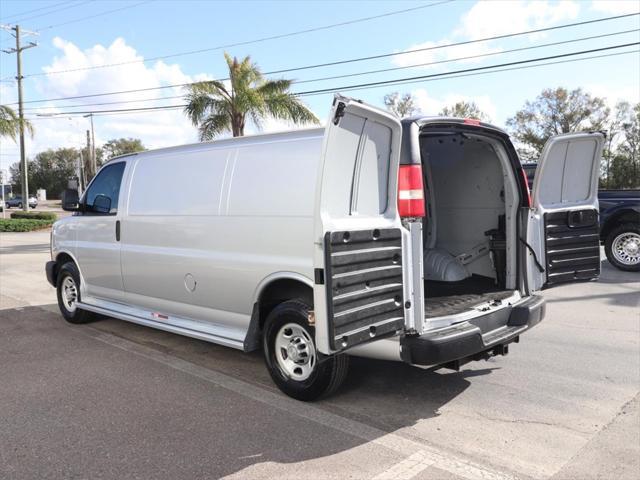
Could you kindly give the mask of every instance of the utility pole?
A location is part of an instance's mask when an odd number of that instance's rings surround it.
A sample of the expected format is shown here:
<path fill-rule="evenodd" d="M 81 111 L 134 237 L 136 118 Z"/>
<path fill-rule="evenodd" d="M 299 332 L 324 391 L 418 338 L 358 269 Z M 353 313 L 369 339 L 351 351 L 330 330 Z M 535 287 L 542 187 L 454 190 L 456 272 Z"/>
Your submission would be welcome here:
<path fill-rule="evenodd" d="M 86 164 L 87 166 L 86 170 L 87 172 L 87 180 L 90 181 L 95 174 L 95 170 L 93 168 L 92 150 L 90 130 L 86 130 L 87 154 Z"/>
<path fill-rule="evenodd" d="M 22 203 L 24 212 L 29 210 L 28 175 L 28 170 L 25 152 L 24 131 L 23 93 L 22 86 L 22 72 L 21 55 L 22 51 L 31 48 L 36 47 L 38 43 L 31 42 L 27 45 L 21 47 L 21 33 L 28 35 L 39 35 L 35 32 L 26 31 L 21 31 L 19 25 L 12 26 L 0 25 L 1 28 L 12 33 L 16 40 L 16 47 L 8 50 L 2 50 L 6 53 L 17 53 L 17 74 L 16 78 L 18 86 L 19 122 L 19 134 L 20 156 L 20 161 L 22 177 Z"/>
<path fill-rule="evenodd" d="M 1 190 L 2 208 L 2 219 L 6 218 L 6 213 L 5 192 L 5 177 L 4 170 L 2 170 L 1 159 L 0 162 L 0 184 L 2 191 Z"/>
<path fill-rule="evenodd" d="M 90 153 L 91 157 L 91 166 L 94 176 L 97 171 L 97 164 L 95 144 L 94 124 L 93 119 L 93 113 L 89 113 L 91 114 L 84 115 L 83 118 L 90 118 L 91 128 L 91 149 Z"/>

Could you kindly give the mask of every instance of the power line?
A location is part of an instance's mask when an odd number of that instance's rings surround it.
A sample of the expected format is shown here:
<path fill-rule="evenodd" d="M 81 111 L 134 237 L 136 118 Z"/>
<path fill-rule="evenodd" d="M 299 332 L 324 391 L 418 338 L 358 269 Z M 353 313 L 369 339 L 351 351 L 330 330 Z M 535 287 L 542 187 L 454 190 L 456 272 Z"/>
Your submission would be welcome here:
<path fill-rule="evenodd" d="M 264 74 L 277 74 L 303 70 L 385 58 L 413 53 L 433 50 L 488 41 L 544 32 L 630 17 L 640 15 L 640 11 L 633 13 L 613 16 L 566 24 L 500 35 L 422 48 L 355 58 L 272 71 Z M 443 0 L 443 1 L 413 8 L 355 20 L 278 35 L 247 41 L 213 47 L 204 49 L 188 51 L 167 55 L 151 57 L 147 59 L 122 62 L 46 72 L 41 72 L 25 75 L 25 77 L 44 76 L 48 75 L 70 73 L 79 71 L 92 70 L 141 63 L 145 63 L 170 58 L 201 53 L 238 46 L 245 45 L 307 33 L 370 20 L 386 16 L 402 13 L 420 8 L 425 8 L 453 1 L 451 0 Z"/>
<path fill-rule="evenodd" d="M 39 32 L 61 26 L 67 25 L 102 16 L 136 7 L 143 4 L 149 3 L 153 0 L 146 0 L 144 1 L 110 10 L 105 11 L 95 14 L 59 23 L 39 28 L 35 30 Z"/>
<path fill-rule="evenodd" d="M 582 54 L 592 53 L 626 47 L 640 45 L 640 42 L 633 42 L 605 47 L 549 56 L 532 59 L 509 62 L 497 65 L 470 68 L 448 73 L 463 73 L 486 70 L 492 68 L 519 65 L 525 64 L 537 61 L 541 61 L 569 57 Z M 338 90 L 343 90 L 364 87 L 393 84 L 414 80 L 421 80 L 446 75 L 446 72 L 434 74 L 410 77 L 400 79 L 371 82 L 361 84 L 344 86 L 333 88 L 312 90 L 299 95 L 315 93 L 326 93 Z"/>
<path fill-rule="evenodd" d="M 409 83 L 415 81 L 426 81 L 430 79 L 467 73 L 487 71 L 486 70 L 519 65 L 548 60 L 570 57 L 583 54 L 599 52 L 640 45 L 640 41 L 632 43 L 622 44 L 550 56 L 504 63 L 440 73 L 373 82 L 322 89 L 299 92 L 294 92 L 293 95 L 298 96 L 307 96 L 342 91 L 353 90 L 368 87 L 405 83 Z M 139 112 L 183 108 L 187 105 L 185 104 L 164 106 L 146 107 L 123 109 L 93 110 L 85 111 L 61 112 L 49 114 L 52 116 L 61 116 L 78 115 L 92 113 L 96 114 L 122 112 Z"/>
<path fill-rule="evenodd" d="M 520 66 L 463 74 L 451 74 L 455 72 L 448 73 L 442 77 L 418 80 L 399 82 L 396 84 L 403 84 L 420 83 L 483 75 L 535 68 L 552 65 L 580 62 L 588 60 L 612 57 L 640 53 L 640 50 L 631 50 L 631 51 L 612 53 L 585 57 L 581 58 L 540 63 L 540 64 Z M 144 110 L 137 110 L 126 109 L 115 111 L 108 111 L 104 113 L 91 112 L 98 116 L 102 117 L 111 116 L 118 116 L 132 114 L 143 114 L 149 112 Z M 76 112 L 69 112 L 60 116 L 53 116 L 33 117 L 29 118 L 30 121 L 49 120 L 64 118 L 79 118 L 72 115 Z M 315 96 L 331 93 L 333 92 L 325 92 L 305 94 L 305 92 L 299 92 L 296 96 Z M 361 90 L 365 88 L 380 88 L 373 85 L 373 87 L 344 88 L 342 91 L 350 91 Z M 165 110 L 172 110 L 184 108 L 184 105 L 173 105 L 165 107 Z"/>
<path fill-rule="evenodd" d="M 463 74 L 459 74 L 442 77 L 426 79 L 413 80 L 398 82 L 394 85 L 405 85 L 410 84 L 452 79 L 491 74 L 519 70 L 524 70 L 544 66 L 571 63 L 594 59 L 604 58 L 632 54 L 639 54 L 640 50 L 631 50 L 629 51 L 605 54 L 573 59 L 539 63 L 539 64 L 520 66 L 498 69 L 487 71 L 475 72 Z M 350 91 L 361 90 L 367 88 L 379 88 L 387 85 L 380 85 L 378 86 L 369 86 L 357 87 L 341 90 L 345 91 Z M 333 92 L 321 92 L 300 96 L 314 96 Z"/>
<path fill-rule="evenodd" d="M 298 31 L 264 37 L 252 40 L 227 44 L 203 49 L 182 52 L 160 56 L 152 57 L 142 60 L 138 60 L 86 67 L 49 72 L 43 72 L 26 75 L 26 77 L 65 73 L 126 65 L 130 64 L 145 63 L 164 59 L 201 53 L 257 43 L 310 33 L 373 20 L 410 12 L 452 2 L 453 0 L 442 0 L 437 2 L 401 10 L 392 11 L 377 15 L 355 19 L 323 26 L 310 28 Z"/>
<path fill-rule="evenodd" d="M 357 76 L 401 70 L 409 68 L 422 67 L 480 58 L 511 53 L 560 45 L 595 39 L 608 37 L 640 31 L 640 29 L 632 29 L 623 31 L 585 37 L 531 46 L 481 54 L 430 62 L 399 67 L 395 67 L 340 75 L 330 76 L 306 80 L 295 81 L 294 83 L 298 84 L 352 77 Z"/>
<path fill-rule="evenodd" d="M 589 40 L 602 38 L 625 34 L 640 31 L 640 28 L 622 31 L 567 40 L 501 51 L 455 58 L 432 62 L 375 70 L 310 79 L 304 80 L 294 81 L 293 84 L 300 84 L 366 75 L 407 69 L 455 62 L 463 60 L 467 60 L 505 54 L 522 51 L 536 49 Z M 131 100 L 127 100 L 107 102 L 39 107 L 27 107 L 27 110 L 37 110 L 61 108 L 82 108 L 92 106 L 98 106 L 124 104 L 152 101 L 156 101 L 183 98 L 182 94 L 175 96 L 157 97 Z"/>
<path fill-rule="evenodd" d="M 159 90 L 171 88 L 185 87 L 197 82 L 192 82 L 188 83 L 176 84 L 127 90 L 82 95 L 42 99 L 28 101 L 24 103 L 39 103 L 90 98 L 141 92 Z M 451 47 L 476 42 L 486 41 L 491 39 L 511 37 L 537 33 L 551 29 L 567 28 L 590 23 L 608 21 L 627 17 L 640 15 L 640 11 L 639 13 L 621 15 L 591 20 L 584 22 L 573 23 L 540 29 L 517 32 L 497 37 L 490 37 L 467 42 L 452 43 L 438 46 L 440 48 Z M 265 72 L 264 75 L 270 75 L 280 73 L 316 68 L 323 66 L 341 64 L 360 61 L 364 59 L 369 59 L 373 57 L 360 57 L 360 58 L 335 62 L 305 66 Z M 427 50 L 432 48 L 418 49 L 408 51 L 385 54 L 382 56 L 390 56 Z M 15 102 L 10 104 L 12 106 Z"/>
<path fill-rule="evenodd" d="M 67 1 L 41 8 L 32 10 L 31 12 L 40 11 L 44 9 L 54 8 L 54 7 L 63 5 L 67 5 L 72 2 L 74 4 L 62 8 L 56 9 L 43 13 L 34 16 L 21 18 L 13 21 L 12 23 L 21 22 L 37 18 L 62 11 L 89 3 L 91 1 L 85 1 L 77 3 L 73 1 Z M 17 16 L 21 17 L 22 14 L 16 14 L 5 18 L 5 22 L 7 18 L 9 18 Z M 29 12 L 23 12 L 24 15 Z"/>
<path fill-rule="evenodd" d="M 51 5 L 49 5 L 34 9 L 25 11 L 7 16 L 8 17 L 0 17 L 1 20 L 5 21 L 11 18 L 18 17 L 42 10 L 54 8 L 58 6 L 64 5 L 70 3 L 71 3 L 75 0 L 69 0 L 62 2 Z"/>

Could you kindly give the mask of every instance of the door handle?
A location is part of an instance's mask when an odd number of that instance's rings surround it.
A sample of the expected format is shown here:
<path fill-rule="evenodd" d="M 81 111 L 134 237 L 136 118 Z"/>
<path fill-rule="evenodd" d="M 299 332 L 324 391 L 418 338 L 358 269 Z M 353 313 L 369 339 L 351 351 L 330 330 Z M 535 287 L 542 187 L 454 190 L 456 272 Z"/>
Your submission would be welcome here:
<path fill-rule="evenodd" d="M 116 241 L 120 241 L 120 229 L 121 231 L 120 224 L 120 220 L 117 220 L 115 225 L 115 229 Z"/>

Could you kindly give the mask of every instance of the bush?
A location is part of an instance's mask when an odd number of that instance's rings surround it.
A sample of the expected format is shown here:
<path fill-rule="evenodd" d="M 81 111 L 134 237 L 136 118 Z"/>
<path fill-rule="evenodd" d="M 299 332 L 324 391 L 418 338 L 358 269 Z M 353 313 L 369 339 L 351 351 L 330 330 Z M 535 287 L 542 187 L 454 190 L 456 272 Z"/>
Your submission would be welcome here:
<path fill-rule="evenodd" d="M 18 211 L 16 212 L 12 212 L 10 216 L 13 219 L 31 219 L 46 220 L 50 220 L 54 221 L 57 219 L 57 215 L 53 212 L 37 212 L 31 211 L 27 212 L 23 211 Z"/>
<path fill-rule="evenodd" d="M 53 224 L 53 220 L 34 219 L 28 218 L 30 219 L 0 219 L 0 232 L 27 232 L 47 228 Z"/>

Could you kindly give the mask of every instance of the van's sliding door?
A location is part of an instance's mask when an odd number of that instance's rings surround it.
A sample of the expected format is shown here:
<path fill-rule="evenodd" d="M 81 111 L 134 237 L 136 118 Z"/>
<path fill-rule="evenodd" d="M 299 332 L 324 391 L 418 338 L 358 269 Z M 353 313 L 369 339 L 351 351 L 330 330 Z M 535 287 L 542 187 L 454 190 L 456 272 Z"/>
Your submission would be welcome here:
<path fill-rule="evenodd" d="M 604 140 L 604 134 L 597 132 L 557 135 L 550 138 L 544 148 L 536 170 L 532 191 L 532 208 L 529 213 L 527 229 L 528 258 L 527 273 L 529 289 L 534 290 L 557 283 L 596 278 L 600 272 L 598 201 L 597 194 L 600 162 Z"/>
<path fill-rule="evenodd" d="M 401 123 L 388 113 L 352 99 L 336 96 L 324 140 L 323 157 L 320 163 L 315 206 L 314 251 L 315 282 L 314 293 L 316 340 L 318 350 L 326 355 L 337 352 L 396 333 L 404 328 L 406 284 L 407 275 L 403 274 L 403 266 L 408 263 L 403 252 L 406 232 L 402 229 L 396 199 L 401 133 Z"/>

